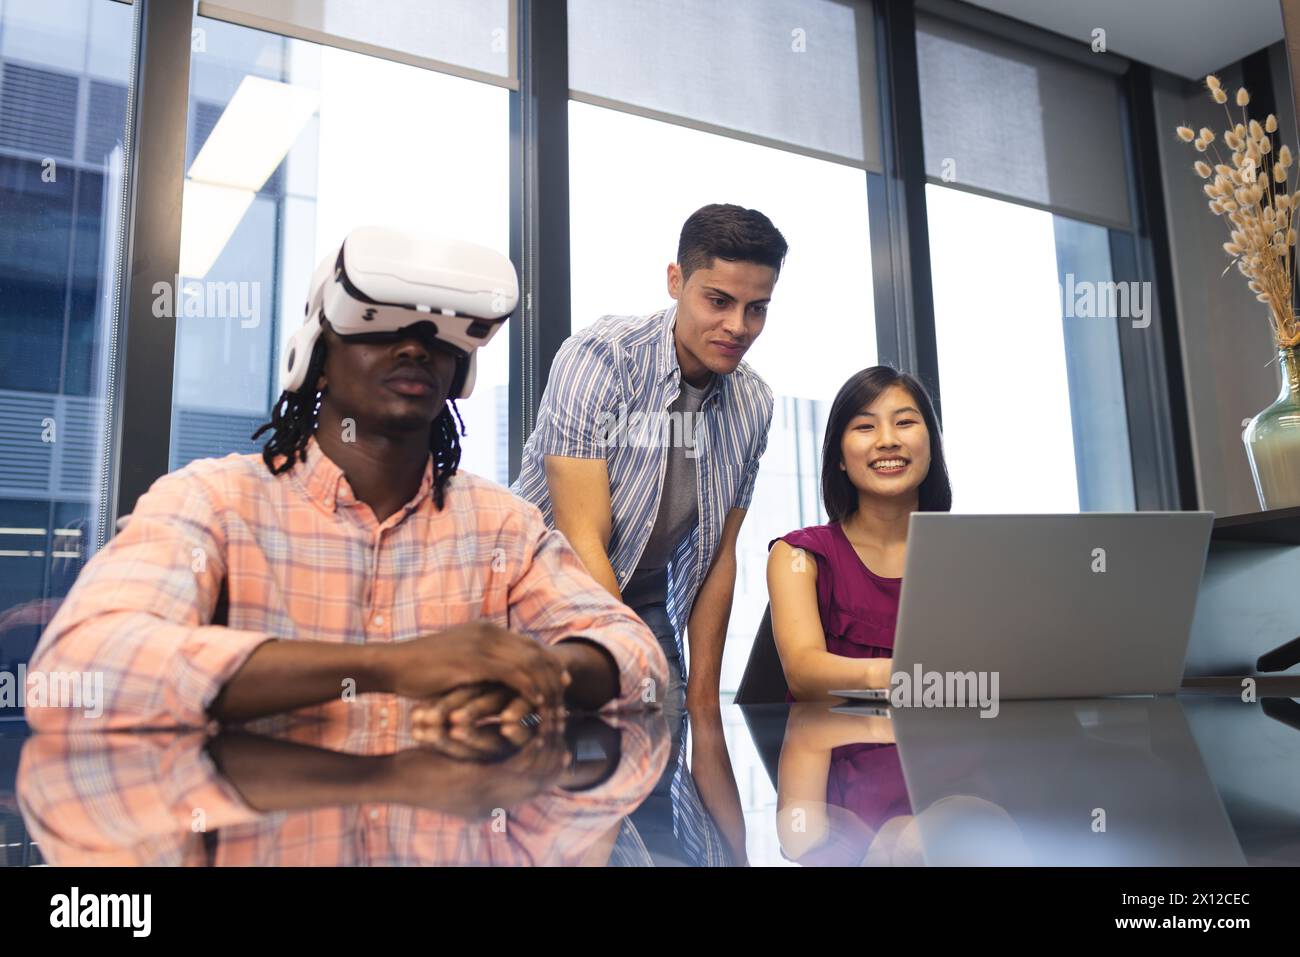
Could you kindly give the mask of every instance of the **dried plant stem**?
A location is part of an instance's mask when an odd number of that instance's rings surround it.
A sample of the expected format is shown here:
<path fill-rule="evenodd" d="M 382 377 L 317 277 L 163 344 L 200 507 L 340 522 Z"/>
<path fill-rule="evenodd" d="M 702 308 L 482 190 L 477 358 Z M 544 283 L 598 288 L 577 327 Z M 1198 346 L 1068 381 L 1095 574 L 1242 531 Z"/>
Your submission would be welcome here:
<path fill-rule="evenodd" d="M 1238 88 L 1235 101 L 1240 110 L 1240 121 L 1234 117 L 1218 78 L 1211 75 L 1205 81 L 1213 100 L 1224 105 L 1227 127 L 1221 139 L 1231 153 L 1226 159 L 1218 146 L 1218 138 L 1212 130 L 1202 127 L 1198 134 L 1189 127 L 1179 127 L 1178 136 L 1215 161 L 1213 167 L 1201 160 L 1194 163 L 1197 174 L 1208 181 L 1203 188 L 1213 214 L 1226 217 L 1229 237 L 1223 248 L 1232 258 L 1228 270 L 1235 266 L 1245 276 L 1255 297 L 1268 305 L 1268 321 L 1278 347 L 1290 347 L 1300 344 L 1300 325 L 1297 321 L 1294 295 L 1300 276 L 1300 256 L 1296 247 L 1296 224 L 1300 219 L 1300 203 L 1290 189 L 1289 169 L 1295 160 L 1288 146 L 1275 143 L 1276 117 L 1270 114 L 1262 124 L 1249 118 L 1246 108 L 1250 100 L 1247 90 Z"/>

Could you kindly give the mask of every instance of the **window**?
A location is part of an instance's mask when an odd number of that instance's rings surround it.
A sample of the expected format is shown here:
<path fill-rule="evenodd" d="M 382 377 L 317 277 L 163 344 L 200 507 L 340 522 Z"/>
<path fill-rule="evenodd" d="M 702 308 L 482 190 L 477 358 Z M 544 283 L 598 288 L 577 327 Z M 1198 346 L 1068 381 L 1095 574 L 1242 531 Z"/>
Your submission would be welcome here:
<path fill-rule="evenodd" d="M 745 358 L 773 389 L 775 404 L 768 445 L 737 548 L 737 581 L 721 679 L 724 693 L 738 685 L 767 602 L 766 561 L 768 542 L 791 530 L 825 521 L 819 493 L 821 440 L 830 401 L 848 376 L 877 362 L 867 210 L 867 173 L 882 170 L 872 4 L 848 0 L 684 0 L 670 7 L 645 0 L 609 4 L 595 0 L 568 0 L 570 219 L 572 329 L 578 329 L 607 314 L 645 315 L 670 305 L 664 270 L 675 257 L 680 228 L 691 212 L 708 203 L 728 202 L 762 210 L 791 245 L 762 334 Z"/>
<path fill-rule="evenodd" d="M 81 568 L 105 537 L 112 458 L 109 442 L 115 362 L 117 270 L 125 162 L 125 128 L 135 34 L 133 7 L 107 0 L 64 0 L 60 3 L 9 0 L 0 6 L 0 280 L 0 460 L 0 671 L 12 671 L 29 658 L 39 636 Z"/>
<path fill-rule="evenodd" d="M 1136 508 L 1118 323 L 1150 326 L 1150 283 L 1114 282 L 1110 234 L 1132 230 L 1119 85 L 1114 73 L 1066 58 L 1057 58 L 937 17 L 918 16 L 917 46 L 926 155 L 928 222 L 945 445 L 956 512 L 1026 512 L 1121 511 Z"/>
<path fill-rule="evenodd" d="M 508 91 L 501 87 L 199 16 L 202 44 L 191 57 L 190 128 L 183 218 L 171 467 L 199 457 L 257 450 L 249 436 L 279 394 L 279 353 L 300 322 L 310 277 L 319 259 L 336 249 L 349 230 L 358 225 L 378 224 L 463 239 L 508 252 Z M 501 335 L 480 354 L 475 393 L 459 405 L 466 427 L 461 467 L 504 484 L 507 480 L 507 422 L 508 336 Z"/>
<path fill-rule="evenodd" d="M 944 413 L 945 452 L 953 488 L 955 512 L 1071 512 L 1081 510 L 1133 510 L 1134 498 L 1116 319 L 1079 313 L 1075 290 L 1102 289 L 1111 281 L 1108 230 L 1024 206 L 931 184 L 927 189 L 936 332 Z"/>
<path fill-rule="evenodd" d="M 775 291 L 764 331 L 745 358 L 776 394 L 773 421 L 754 496 L 739 540 L 737 582 L 721 687 L 733 690 L 743 673 L 751 644 L 767 603 L 766 560 L 768 542 L 789 531 L 825 521 L 819 493 L 821 440 L 831 398 L 850 375 L 877 362 L 868 233 L 865 173 L 860 169 L 577 102 L 569 104 L 573 330 L 580 329 L 606 314 L 644 315 L 668 307 L 665 267 L 674 260 L 681 226 L 692 211 L 710 202 L 730 202 L 762 210 L 784 234 L 791 247 Z"/>

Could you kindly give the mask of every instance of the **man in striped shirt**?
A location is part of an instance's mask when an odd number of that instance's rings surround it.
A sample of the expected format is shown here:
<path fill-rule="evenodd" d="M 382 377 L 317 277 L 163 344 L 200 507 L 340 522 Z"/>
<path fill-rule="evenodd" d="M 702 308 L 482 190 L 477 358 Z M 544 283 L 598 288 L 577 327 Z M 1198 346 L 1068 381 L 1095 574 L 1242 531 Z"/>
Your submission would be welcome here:
<path fill-rule="evenodd" d="M 668 707 L 717 705 L 721 662 L 736 576 L 735 546 L 766 444 L 774 400 L 769 386 L 741 359 L 763 330 L 769 302 L 788 247 L 782 235 L 762 212 L 717 203 L 697 210 L 683 225 L 676 260 L 667 267 L 667 290 L 675 305 L 645 317 L 607 317 L 567 339 L 555 358 L 514 491 L 538 506 L 547 522 L 564 533 L 596 580 L 640 615 L 655 633 L 669 660 L 670 684 L 660 699 Z M 690 676 L 685 674 L 683 632 L 689 640 Z"/>

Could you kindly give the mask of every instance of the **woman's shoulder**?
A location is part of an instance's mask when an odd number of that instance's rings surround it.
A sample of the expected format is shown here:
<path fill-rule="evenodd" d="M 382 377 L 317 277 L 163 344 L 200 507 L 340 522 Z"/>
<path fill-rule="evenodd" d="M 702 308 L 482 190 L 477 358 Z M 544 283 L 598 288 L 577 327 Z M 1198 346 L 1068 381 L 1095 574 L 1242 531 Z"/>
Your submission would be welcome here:
<path fill-rule="evenodd" d="M 806 527 L 788 533 L 772 540 L 769 544 L 769 551 L 778 540 L 784 542 L 791 547 L 800 549 L 824 556 L 830 556 L 836 545 L 836 537 L 839 533 L 833 524 L 825 524 Z"/>

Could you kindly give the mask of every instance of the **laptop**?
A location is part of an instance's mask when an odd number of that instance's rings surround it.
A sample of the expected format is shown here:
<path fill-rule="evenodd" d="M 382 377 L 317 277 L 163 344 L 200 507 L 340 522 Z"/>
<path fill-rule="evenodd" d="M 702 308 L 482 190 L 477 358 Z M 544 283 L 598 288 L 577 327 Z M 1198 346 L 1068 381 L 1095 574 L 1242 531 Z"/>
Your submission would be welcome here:
<path fill-rule="evenodd" d="M 1213 523 L 1212 511 L 1005 515 L 912 513 L 893 655 L 894 674 L 906 673 L 915 685 L 929 674 L 996 673 L 999 700 L 1173 694 L 1180 688 L 1190 630 Z M 888 689 L 845 690 L 833 694 L 865 701 L 885 701 Z"/>

